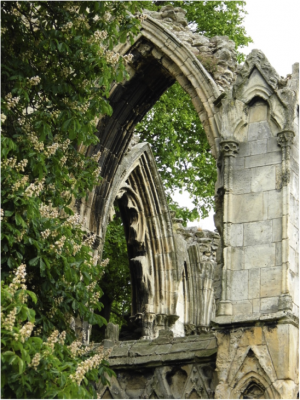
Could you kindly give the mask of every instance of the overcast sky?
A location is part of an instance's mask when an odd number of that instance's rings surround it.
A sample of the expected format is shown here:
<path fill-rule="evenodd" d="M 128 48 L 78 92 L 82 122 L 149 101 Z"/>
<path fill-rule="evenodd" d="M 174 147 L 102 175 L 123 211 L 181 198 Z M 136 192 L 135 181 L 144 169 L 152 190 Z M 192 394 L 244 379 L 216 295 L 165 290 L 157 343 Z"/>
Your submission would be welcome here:
<path fill-rule="evenodd" d="M 300 53 L 300 0 L 248 0 L 246 3 L 246 9 L 248 13 L 246 16 L 244 25 L 249 36 L 253 39 L 254 43 L 252 43 L 243 51 L 246 55 L 254 48 L 262 50 L 272 65 L 280 75 L 285 76 L 291 72 L 292 64 L 300 61 L 299 53 Z"/>
<path fill-rule="evenodd" d="M 262 50 L 279 75 L 284 76 L 292 72 L 292 65 L 296 62 L 300 62 L 300 0 L 248 0 L 246 3 L 246 9 L 248 13 L 246 16 L 244 25 L 247 33 L 253 39 L 254 43 L 251 43 L 248 48 L 243 49 L 244 54 L 249 54 L 252 49 L 258 49 Z M 189 223 L 190 226 L 197 225 L 205 229 L 214 230 L 213 217 L 213 211 L 208 218 L 199 222 Z M 194 208 L 188 194 L 185 194 L 176 196 L 176 200 L 180 205 Z"/>

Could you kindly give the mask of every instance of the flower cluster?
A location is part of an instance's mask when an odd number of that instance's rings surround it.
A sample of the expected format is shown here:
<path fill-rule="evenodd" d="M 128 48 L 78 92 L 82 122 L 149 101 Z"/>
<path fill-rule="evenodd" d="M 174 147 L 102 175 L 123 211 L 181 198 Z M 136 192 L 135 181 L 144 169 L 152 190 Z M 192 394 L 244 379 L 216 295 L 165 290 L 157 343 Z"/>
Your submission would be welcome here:
<path fill-rule="evenodd" d="M 29 197 L 36 196 L 38 196 L 44 189 L 44 184 L 45 178 L 41 178 L 43 179 L 41 180 L 36 179 L 34 183 L 32 183 L 27 187 L 25 191 L 25 195 Z"/>
<path fill-rule="evenodd" d="M 127 64 L 131 62 L 133 58 L 133 54 L 127 54 L 123 56 L 123 59 L 125 62 Z"/>
<path fill-rule="evenodd" d="M 23 172 L 25 167 L 27 166 L 28 162 L 27 158 L 22 160 L 16 165 L 17 160 L 16 157 L 11 157 L 7 159 L 2 161 L 2 167 L 8 167 L 15 168 L 18 172 L 22 171 Z"/>
<path fill-rule="evenodd" d="M 31 335 L 34 328 L 34 324 L 31 322 L 27 322 L 20 330 L 20 332 L 14 334 L 15 340 L 20 340 L 23 344 L 27 338 L 28 339 Z"/>
<path fill-rule="evenodd" d="M 77 355 L 81 355 L 86 351 L 82 349 L 82 343 L 79 341 L 73 341 L 68 347 L 69 351 L 70 350 L 72 357 L 74 357 L 74 359 Z"/>
<path fill-rule="evenodd" d="M 110 11 L 109 13 L 107 10 L 103 16 L 103 20 L 105 21 L 109 21 L 111 17 Z"/>
<path fill-rule="evenodd" d="M 12 282 L 9 286 L 9 289 L 8 289 L 11 294 L 12 295 L 16 294 L 15 293 L 22 284 L 25 284 L 26 280 L 26 266 L 25 264 L 21 264 L 17 269 L 15 272 L 15 277 L 14 277 Z"/>
<path fill-rule="evenodd" d="M 27 132 L 27 136 L 29 140 L 33 145 L 34 149 L 40 152 L 42 152 L 44 149 L 44 143 L 39 141 L 38 137 L 35 134 L 28 132 L 29 131 L 27 130 L 31 128 L 27 125 L 23 127 Z"/>
<path fill-rule="evenodd" d="M 98 167 L 94 170 L 92 175 L 96 178 L 100 175 L 101 171 L 102 168 L 100 166 Z"/>
<path fill-rule="evenodd" d="M 91 124 L 96 127 L 97 127 L 97 126 L 99 119 L 96 115 L 93 120 L 92 119 Z"/>
<path fill-rule="evenodd" d="M 38 76 L 34 76 L 36 77 L 28 78 L 27 77 L 29 85 L 31 86 L 35 86 L 39 84 L 41 80 L 42 79 Z"/>
<path fill-rule="evenodd" d="M 1 123 L 4 123 L 7 118 L 6 115 L 1 113 Z"/>
<path fill-rule="evenodd" d="M 56 330 L 50 335 L 50 338 L 49 336 L 46 343 L 53 351 L 55 343 L 57 343 L 59 339 L 59 332 L 60 331 Z"/>
<path fill-rule="evenodd" d="M 50 235 L 51 231 L 48 229 L 44 230 L 46 231 L 41 232 L 41 235 L 43 239 L 45 239 Z"/>
<path fill-rule="evenodd" d="M 114 67 L 117 64 L 120 58 L 120 54 L 109 50 L 105 53 L 105 57 L 108 64 L 112 64 Z"/>
<path fill-rule="evenodd" d="M 66 221 L 63 224 L 63 226 L 76 227 L 80 227 L 81 225 L 81 218 L 79 214 L 75 213 L 74 215 L 68 217 Z"/>
<path fill-rule="evenodd" d="M 7 317 L 7 318 L 2 321 L 2 327 L 6 328 L 8 330 L 12 332 L 16 317 L 17 309 L 18 308 L 14 307 L 13 310 L 11 310 Z"/>
<path fill-rule="evenodd" d="M 70 375 L 70 379 L 74 382 L 76 382 L 79 387 L 86 373 L 92 369 L 97 368 L 101 363 L 104 358 L 103 348 L 102 347 L 100 354 L 97 354 L 80 363 L 78 366 L 76 371 L 74 375 Z"/>
<path fill-rule="evenodd" d="M 3 218 L 5 214 L 3 209 L 1 207 L 0 216 L 0 220 L 3 220 Z"/>
<path fill-rule="evenodd" d="M 8 109 L 14 108 L 18 103 L 20 99 L 20 97 L 12 97 L 12 95 L 13 94 L 9 93 L 5 96 L 6 104 Z"/>
<path fill-rule="evenodd" d="M 106 39 L 108 34 L 107 31 L 102 31 L 96 30 L 98 31 L 95 31 L 93 35 L 96 40 L 102 40 Z"/>
<path fill-rule="evenodd" d="M 100 267 L 106 267 L 109 263 L 109 259 L 108 258 L 104 260 L 103 260 L 100 265 L 102 266 Z"/>
<path fill-rule="evenodd" d="M 97 153 L 90 157 L 96 162 L 98 162 L 101 156 L 101 152 L 99 150 Z"/>
<path fill-rule="evenodd" d="M 62 28 L 63 33 L 64 32 L 70 30 L 72 28 L 73 24 L 72 22 L 70 22 L 66 23 Z"/>
<path fill-rule="evenodd" d="M 94 234 L 89 236 L 85 239 L 84 244 L 85 245 L 89 246 L 91 247 L 95 242 L 97 236 L 98 235 Z"/>
<path fill-rule="evenodd" d="M 71 238 L 70 243 L 72 246 L 72 252 L 73 256 L 74 256 L 81 250 L 82 246 L 83 245 L 75 243 Z"/>
<path fill-rule="evenodd" d="M 21 187 L 25 186 L 29 179 L 30 178 L 26 175 L 24 176 L 19 180 L 14 183 L 12 187 L 12 191 L 14 192 L 18 190 Z"/>
<path fill-rule="evenodd" d="M 56 153 L 56 152 L 60 146 L 58 142 L 57 144 L 56 142 L 52 144 L 53 145 L 47 147 L 45 151 L 45 155 L 48 157 L 49 157 Z"/>
<path fill-rule="evenodd" d="M 55 248 L 59 254 L 64 246 L 65 240 L 66 242 L 66 237 L 64 236 L 63 235 L 60 239 L 55 242 L 55 247 L 54 245 L 50 245 L 50 247 L 53 251 Z"/>
<path fill-rule="evenodd" d="M 57 208 L 53 207 L 51 202 L 50 201 L 49 205 L 43 204 L 41 204 L 39 209 L 41 216 L 41 217 L 48 218 L 57 218 L 59 214 L 59 212 Z"/>
<path fill-rule="evenodd" d="M 37 369 L 37 368 L 40 363 L 41 357 L 40 353 L 36 353 L 33 358 L 32 357 L 31 363 L 28 364 L 29 367 L 33 367 L 36 371 Z"/>
<path fill-rule="evenodd" d="M 66 333 L 64 330 L 58 337 L 58 343 L 62 345 L 64 345 L 66 337 Z"/>

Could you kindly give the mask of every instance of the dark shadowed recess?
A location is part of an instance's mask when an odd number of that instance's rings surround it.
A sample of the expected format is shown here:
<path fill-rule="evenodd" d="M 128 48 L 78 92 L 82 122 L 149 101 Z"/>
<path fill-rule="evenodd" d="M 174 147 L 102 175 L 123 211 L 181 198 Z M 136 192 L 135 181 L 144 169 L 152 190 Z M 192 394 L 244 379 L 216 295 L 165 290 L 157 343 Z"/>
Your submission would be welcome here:
<path fill-rule="evenodd" d="M 135 71 L 134 76 L 128 81 L 117 86 L 114 90 L 109 100 L 113 110 L 112 116 L 107 116 L 102 119 L 98 126 L 98 136 L 100 140 L 99 146 L 88 149 L 89 155 L 100 150 L 102 154 L 99 163 L 101 169 L 102 183 L 96 190 L 96 225 L 99 226 L 100 221 L 106 197 L 109 191 L 109 188 L 119 164 L 130 142 L 136 125 L 152 107 L 160 97 L 175 81 L 175 80 L 163 66 L 151 56 L 145 57 L 136 49 L 130 51 L 134 56 L 131 66 Z"/>

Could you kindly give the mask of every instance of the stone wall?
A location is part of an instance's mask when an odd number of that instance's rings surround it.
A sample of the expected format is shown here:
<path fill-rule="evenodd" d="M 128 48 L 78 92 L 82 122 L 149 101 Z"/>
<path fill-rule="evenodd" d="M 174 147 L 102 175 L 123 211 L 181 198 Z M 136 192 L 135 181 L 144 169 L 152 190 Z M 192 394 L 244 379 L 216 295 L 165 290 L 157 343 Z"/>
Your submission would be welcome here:
<path fill-rule="evenodd" d="M 116 377 L 112 378 L 109 386 L 103 386 L 100 382 L 97 386 L 97 391 L 100 398 L 122 398 L 148 398 L 152 399 L 159 398 L 213 398 L 217 380 L 215 369 L 215 363 L 217 348 L 216 338 L 211 334 L 204 334 L 197 336 L 174 338 L 172 331 L 162 330 L 156 340 L 130 341 L 115 343 L 110 339 L 104 340 L 104 346 L 112 349 L 109 359 L 110 366 L 115 370 Z"/>

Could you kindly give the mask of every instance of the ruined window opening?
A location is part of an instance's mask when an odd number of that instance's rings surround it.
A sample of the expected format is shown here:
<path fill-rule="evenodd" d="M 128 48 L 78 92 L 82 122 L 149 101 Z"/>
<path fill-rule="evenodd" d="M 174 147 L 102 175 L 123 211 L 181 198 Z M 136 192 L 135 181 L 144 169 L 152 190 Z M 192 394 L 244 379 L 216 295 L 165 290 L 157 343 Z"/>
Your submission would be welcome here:
<path fill-rule="evenodd" d="M 101 280 L 100 284 L 103 294 L 100 301 L 104 306 L 99 313 L 102 316 L 109 322 L 119 325 L 120 329 L 128 323 L 131 312 L 131 282 L 127 246 L 123 223 L 117 203 L 115 206 L 115 214 L 112 221 L 108 224 L 102 259 L 109 258 L 109 263 Z M 94 324 L 92 331 L 92 340 L 103 340 L 106 326 L 99 327 Z"/>
<path fill-rule="evenodd" d="M 261 399 L 265 398 L 264 394 L 265 390 L 261 385 L 255 382 L 251 382 L 247 387 L 243 393 L 241 398 L 244 399 Z"/>

